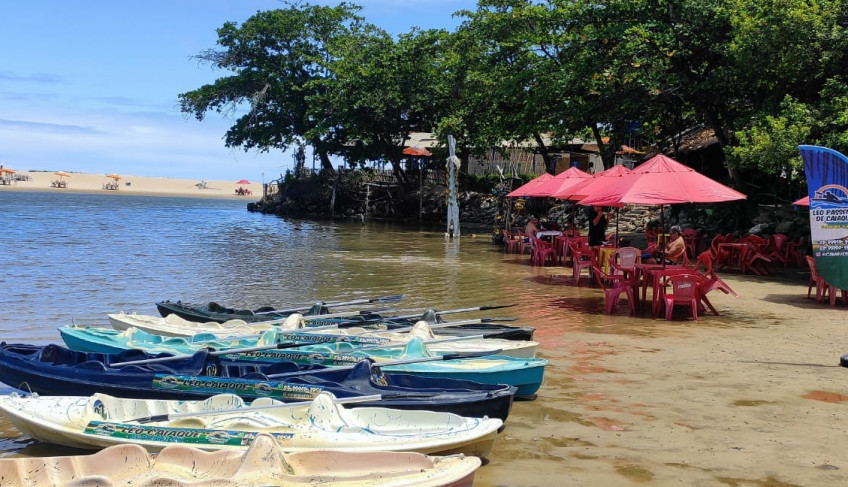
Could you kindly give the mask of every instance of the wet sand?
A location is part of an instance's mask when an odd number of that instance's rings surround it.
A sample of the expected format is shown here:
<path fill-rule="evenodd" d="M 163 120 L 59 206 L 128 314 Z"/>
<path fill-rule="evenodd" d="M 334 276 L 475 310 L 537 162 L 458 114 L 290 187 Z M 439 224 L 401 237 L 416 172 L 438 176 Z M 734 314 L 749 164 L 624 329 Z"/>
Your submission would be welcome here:
<path fill-rule="evenodd" d="M 563 326 L 561 333 L 538 337 L 544 344 L 540 355 L 551 360 L 536 401 L 516 403 L 488 464 L 479 471 L 475 486 L 697 486 L 770 487 L 848 485 L 848 387 L 848 370 L 839 366 L 839 357 L 847 351 L 848 306 L 839 304 L 834 308 L 806 299 L 806 271 L 781 271 L 781 277 L 762 277 L 722 274 L 724 280 L 742 296 L 738 298 L 716 292 L 709 297 L 722 316 L 705 316 L 695 322 L 677 313 L 675 321 L 628 318 L 626 304 L 619 306 L 615 315 L 588 330 L 583 326 Z M 532 312 L 548 326 L 555 325 L 557 313 Z M 542 284 L 550 271 L 528 268 Z"/>

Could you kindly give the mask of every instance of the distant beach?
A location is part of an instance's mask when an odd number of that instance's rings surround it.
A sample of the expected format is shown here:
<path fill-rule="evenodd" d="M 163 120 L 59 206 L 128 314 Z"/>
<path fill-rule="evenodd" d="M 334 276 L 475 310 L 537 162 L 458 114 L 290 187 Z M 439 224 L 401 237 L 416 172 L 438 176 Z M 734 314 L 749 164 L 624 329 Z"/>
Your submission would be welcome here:
<path fill-rule="evenodd" d="M 28 180 L 13 181 L 7 185 L 0 185 L 0 191 L 45 191 L 112 194 L 128 194 L 154 196 L 179 196 L 205 198 L 224 198 L 257 201 L 262 197 L 262 183 L 252 181 L 248 184 L 239 184 L 235 181 L 190 179 L 180 179 L 161 177 L 149 177 L 120 174 L 115 174 L 121 179 L 116 179 L 103 174 L 96 174 L 73 172 L 66 172 L 67 176 L 60 176 L 51 171 L 17 171 L 15 175 L 28 176 Z M 64 181 L 67 187 L 56 187 L 53 181 Z M 250 194 L 241 195 L 236 192 L 240 188 L 248 190 Z M 106 185 L 111 185 L 114 189 L 106 189 Z"/>

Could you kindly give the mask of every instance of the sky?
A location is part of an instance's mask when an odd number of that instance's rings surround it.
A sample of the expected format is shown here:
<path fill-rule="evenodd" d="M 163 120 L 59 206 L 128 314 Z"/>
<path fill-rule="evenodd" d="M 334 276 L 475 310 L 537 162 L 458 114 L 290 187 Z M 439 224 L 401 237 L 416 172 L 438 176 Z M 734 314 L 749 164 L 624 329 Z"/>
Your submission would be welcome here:
<path fill-rule="evenodd" d="M 236 120 L 211 112 L 202 123 L 179 112 L 178 95 L 230 74 L 197 62 L 191 57 L 216 46 L 216 30 L 229 20 L 240 24 L 256 12 L 286 7 L 280 0 L 149 0 L 143 3 L 118 0 L 9 0 L 0 6 L 0 164 L 16 170 L 63 171 L 193 179 L 271 181 L 293 166 L 291 154 L 278 151 L 263 154 L 224 147 L 224 133 Z M 352 2 L 364 7 L 360 13 L 368 21 L 396 35 L 416 27 L 454 29 L 462 20 L 452 14 L 461 9 L 475 10 L 476 0 L 361 0 Z M 312 4 L 337 5 L 337 1 L 312 0 Z"/>

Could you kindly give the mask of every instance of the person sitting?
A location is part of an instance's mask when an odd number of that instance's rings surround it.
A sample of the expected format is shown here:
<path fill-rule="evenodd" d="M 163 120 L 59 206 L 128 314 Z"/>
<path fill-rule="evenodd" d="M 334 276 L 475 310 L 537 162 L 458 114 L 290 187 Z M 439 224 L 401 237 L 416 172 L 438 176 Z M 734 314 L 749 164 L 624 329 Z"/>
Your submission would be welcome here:
<path fill-rule="evenodd" d="M 666 264 L 676 264 L 682 259 L 686 249 L 686 245 L 682 235 L 682 231 L 679 225 L 673 225 L 669 231 L 669 239 L 664 249 L 664 253 L 656 250 L 652 256 L 655 263 L 661 263 L 664 255 Z M 643 262 L 650 262 L 650 256 L 643 255 Z"/>
<path fill-rule="evenodd" d="M 524 234 L 535 237 L 538 233 L 542 231 L 539 220 L 536 216 L 532 215 L 531 214 L 530 219 L 526 225 Z"/>

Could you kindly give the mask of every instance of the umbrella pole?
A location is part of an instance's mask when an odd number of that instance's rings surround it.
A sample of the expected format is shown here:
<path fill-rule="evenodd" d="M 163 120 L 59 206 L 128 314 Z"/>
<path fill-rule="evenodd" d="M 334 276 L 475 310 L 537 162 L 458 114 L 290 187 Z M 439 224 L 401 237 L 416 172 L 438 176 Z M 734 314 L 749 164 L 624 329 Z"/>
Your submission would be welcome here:
<path fill-rule="evenodd" d="M 664 269 L 666 265 L 666 254 L 665 250 L 666 246 L 664 243 L 663 239 L 660 239 L 661 245 L 661 252 L 662 268 Z M 665 234 L 663 205 L 661 205 L 660 208 L 661 225 L 660 230 L 660 236 Z"/>

